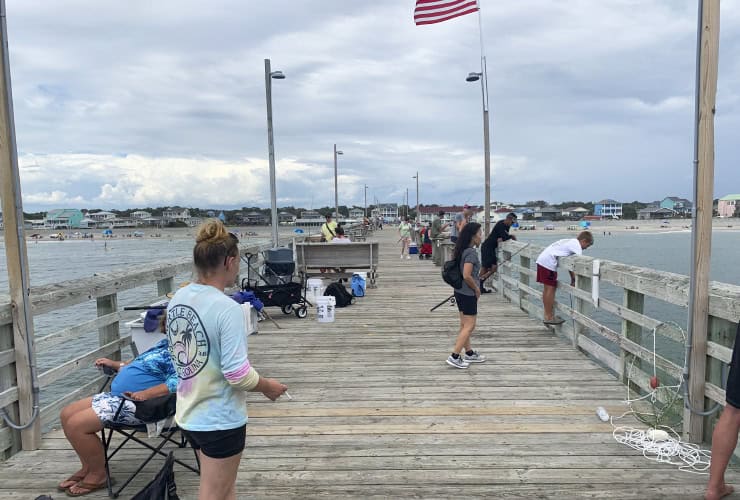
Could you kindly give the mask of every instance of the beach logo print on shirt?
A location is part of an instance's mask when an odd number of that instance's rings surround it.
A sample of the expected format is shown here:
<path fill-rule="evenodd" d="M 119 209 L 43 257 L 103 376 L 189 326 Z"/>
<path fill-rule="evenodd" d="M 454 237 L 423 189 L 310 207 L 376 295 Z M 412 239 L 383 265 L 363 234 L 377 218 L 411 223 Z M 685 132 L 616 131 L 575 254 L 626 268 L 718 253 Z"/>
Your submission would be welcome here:
<path fill-rule="evenodd" d="M 179 378 L 185 380 L 193 377 L 198 374 L 207 363 L 210 352 L 210 343 L 201 321 L 195 310 L 185 305 L 179 304 L 172 307 L 167 313 L 167 333 L 169 340 L 169 350 Z"/>

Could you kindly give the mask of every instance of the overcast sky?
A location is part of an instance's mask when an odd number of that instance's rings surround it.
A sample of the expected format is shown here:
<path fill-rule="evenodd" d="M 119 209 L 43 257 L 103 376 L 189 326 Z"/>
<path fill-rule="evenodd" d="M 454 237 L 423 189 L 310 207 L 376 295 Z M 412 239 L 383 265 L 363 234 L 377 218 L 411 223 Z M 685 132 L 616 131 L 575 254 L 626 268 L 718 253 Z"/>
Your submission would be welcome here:
<path fill-rule="evenodd" d="M 26 211 L 63 207 L 114 208 L 173 205 L 224 208 L 269 204 L 264 58 L 271 58 L 273 70 L 282 70 L 287 77 L 272 84 L 278 206 L 320 207 L 333 204 L 333 143 L 345 153 L 339 157 L 339 203 L 363 205 L 365 183 L 369 202 L 401 202 L 407 189 L 415 204 L 415 173 L 419 171 L 421 203 L 482 203 L 484 194 L 481 86 L 464 80 L 469 71 L 480 71 L 478 15 L 468 15 L 440 24 L 416 27 L 413 22 L 414 0 L 249 0 L 129 0 L 125 2 L 106 0 L 6 0 L 16 125 L 24 203 Z M 650 201 L 672 195 L 691 197 L 697 0 L 481 0 L 492 118 L 492 199 L 510 202 L 617 199 Z M 716 197 L 740 191 L 740 140 L 740 3 L 723 1 L 716 125 Z"/>

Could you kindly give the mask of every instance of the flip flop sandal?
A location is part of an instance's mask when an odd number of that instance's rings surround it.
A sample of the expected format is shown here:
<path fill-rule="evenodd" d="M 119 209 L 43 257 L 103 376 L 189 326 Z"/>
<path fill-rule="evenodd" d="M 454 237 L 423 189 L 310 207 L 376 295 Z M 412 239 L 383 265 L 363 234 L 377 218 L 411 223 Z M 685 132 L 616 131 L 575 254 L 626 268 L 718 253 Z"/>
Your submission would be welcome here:
<path fill-rule="evenodd" d="M 67 489 L 65 494 L 70 497 L 78 497 L 87 495 L 99 490 L 107 488 L 107 481 L 97 484 L 92 484 L 81 481 L 75 485 L 78 488 L 86 490 L 85 492 L 75 493 Z"/>
<path fill-rule="evenodd" d="M 546 320 L 542 322 L 546 325 L 551 325 L 555 326 L 556 325 L 560 325 L 564 323 L 566 321 L 565 320 L 561 318 L 556 318 L 558 319 L 550 320 Z"/>
<path fill-rule="evenodd" d="M 61 483 L 57 486 L 57 491 L 61 492 L 65 492 L 68 488 L 76 484 L 84 479 L 84 475 L 73 475 L 61 482 L 63 483 L 71 482 L 73 483 L 65 487 L 61 487 Z"/>

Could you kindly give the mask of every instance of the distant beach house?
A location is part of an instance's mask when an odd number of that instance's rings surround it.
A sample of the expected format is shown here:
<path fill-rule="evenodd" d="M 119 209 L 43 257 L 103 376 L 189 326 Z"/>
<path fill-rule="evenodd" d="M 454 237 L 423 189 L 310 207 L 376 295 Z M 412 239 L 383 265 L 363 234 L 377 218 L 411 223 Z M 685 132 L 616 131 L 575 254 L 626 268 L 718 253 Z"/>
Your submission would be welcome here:
<path fill-rule="evenodd" d="M 296 218 L 293 214 L 289 212 L 284 211 L 278 213 L 278 223 L 282 223 L 287 224 L 292 223 L 294 222 Z"/>
<path fill-rule="evenodd" d="M 677 212 L 669 208 L 665 208 L 657 206 L 651 206 L 638 210 L 637 216 L 638 220 L 646 220 L 663 219 L 675 217 L 677 214 Z"/>
<path fill-rule="evenodd" d="M 621 203 L 612 199 L 605 199 L 596 203 L 594 207 L 594 215 L 599 217 L 606 218 L 621 218 L 623 214 L 622 210 L 623 206 Z"/>
<path fill-rule="evenodd" d="M 135 211 L 130 214 L 131 218 L 136 220 L 147 219 L 151 217 L 151 213 L 144 211 L 138 210 L 140 211 Z"/>
<path fill-rule="evenodd" d="M 188 209 L 184 208 L 168 208 L 162 212 L 162 217 L 163 223 L 167 224 L 168 223 L 178 221 L 188 223 L 188 221 L 191 217 Z"/>
<path fill-rule="evenodd" d="M 256 211 L 253 211 L 241 216 L 241 222 L 245 224 L 252 225 L 265 225 L 269 224 L 270 220 L 269 216 Z"/>
<path fill-rule="evenodd" d="M 355 207 L 349 210 L 349 218 L 354 219 L 361 219 L 365 216 L 364 215 L 365 212 L 363 208 L 359 208 Z"/>
<path fill-rule="evenodd" d="M 377 207 L 377 212 L 378 216 L 386 220 L 393 220 L 399 218 L 398 208 L 398 204 L 394 203 L 386 203 L 384 204 L 379 204 Z"/>
<path fill-rule="evenodd" d="M 47 212 L 44 222 L 44 228 L 49 229 L 68 229 L 79 228 L 80 222 L 83 218 L 82 212 L 78 209 L 57 209 Z"/>
<path fill-rule="evenodd" d="M 534 211 L 534 215 L 535 219 L 553 220 L 562 216 L 562 210 L 558 208 L 549 206 L 542 207 L 535 207 Z"/>
<path fill-rule="evenodd" d="M 740 194 L 729 194 L 719 199 L 717 208 L 719 217 L 733 217 L 735 214 L 738 207 L 740 207 Z"/>
<path fill-rule="evenodd" d="M 587 208 L 576 206 L 566 208 L 562 212 L 562 216 L 566 218 L 574 220 L 580 220 L 583 216 L 588 215 L 590 211 Z"/>
<path fill-rule="evenodd" d="M 102 211 L 98 212 L 93 212 L 95 213 L 88 212 L 85 217 L 91 219 L 97 222 L 111 221 L 116 219 L 116 214 L 108 211 Z"/>
<path fill-rule="evenodd" d="M 692 201 L 682 198 L 670 196 L 663 199 L 660 203 L 660 207 L 663 208 L 672 210 L 678 215 L 682 216 L 686 216 L 691 215 L 692 207 Z"/>
<path fill-rule="evenodd" d="M 447 222 L 452 221 L 457 214 L 463 211 L 463 206 L 438 206 L 436 207 L 420 207 L 420 219 L 422 223 L 432 222 L 440 211 L 444 211 L 443 220 Z M 480 207 L 471 207 L 474 213 L 473 218 L 477 218 L 480 211 L 481 221 L 483 217 L 483 213 L 480 209 Z"/>

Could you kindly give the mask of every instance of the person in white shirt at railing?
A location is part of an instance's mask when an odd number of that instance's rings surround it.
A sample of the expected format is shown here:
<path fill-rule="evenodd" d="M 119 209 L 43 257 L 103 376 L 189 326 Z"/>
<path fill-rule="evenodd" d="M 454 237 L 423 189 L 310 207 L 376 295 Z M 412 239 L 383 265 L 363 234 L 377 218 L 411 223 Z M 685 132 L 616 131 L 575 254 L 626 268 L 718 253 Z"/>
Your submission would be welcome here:
<path fill-rule="evenodd" d="M 536 260 L 537 268 L 537 282 L 542 283 L 544 287 L 543 291 L 544 323 L 548 325 L 559 325 L 563 323 L 563 319 L 554 315 L 554 306 L 557 283 L 558 258 L 573 255 L 581 255 L 583 251 L 593 245 L 593 235 L 588 231 L 583 231 L 574 239 L 564 239 L 554 242 L 543 250 Z M 571 270 L 571 286 L 575 286 L 575 275 Z"/>

